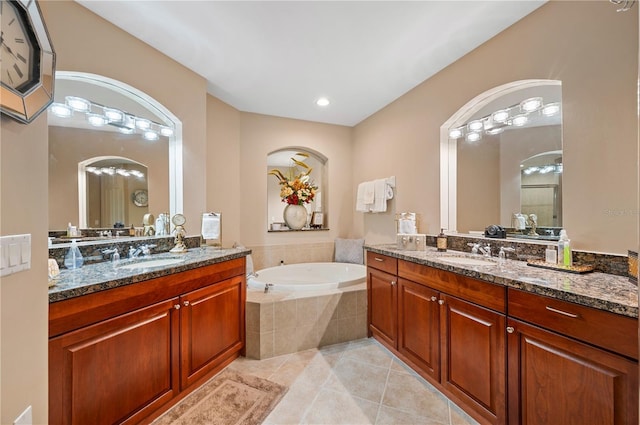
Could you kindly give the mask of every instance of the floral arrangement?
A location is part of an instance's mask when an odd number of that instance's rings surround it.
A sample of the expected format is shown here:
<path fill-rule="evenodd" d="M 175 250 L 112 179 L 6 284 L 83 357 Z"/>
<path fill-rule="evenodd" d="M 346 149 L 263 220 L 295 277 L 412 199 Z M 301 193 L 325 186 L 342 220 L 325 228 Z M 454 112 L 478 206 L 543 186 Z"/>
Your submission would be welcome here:
<path fill-rule="evenodd" d="M 310 179 L 310 175 L 312 168 L 302 161 L 295 158 L 295 156 L 308 157 L 307 153 L 296 153 L 291 159 L 294 165 L 289 170 L 289 177 L 287 177 L 280 171 L 276 169 L 269 171 L 268 174 L 276 176 L 281 187 L 280 196 L 283 202 L 292 205 L 302 205 L 306 203 L 310 203 L 314 199 L 317 188 Z M 298 167 L 304 169 L 304 172 L 299 172 Z"/>

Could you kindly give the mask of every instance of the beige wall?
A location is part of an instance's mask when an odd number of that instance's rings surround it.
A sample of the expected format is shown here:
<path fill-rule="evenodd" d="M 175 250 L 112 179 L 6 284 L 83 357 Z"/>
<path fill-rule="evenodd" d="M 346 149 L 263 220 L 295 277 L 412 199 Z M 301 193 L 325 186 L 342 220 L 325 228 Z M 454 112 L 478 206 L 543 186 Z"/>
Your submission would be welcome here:
<path fill-rule="evenodd" d="M 11 424 L 28 405 L 33 407 L 33 424 L 45 424 L 48 418 L 47 403 L 47 342 L 48 324 L 47 271 L 47 222 L 46 218 L 47 202 L 47 116 L 40 116 L 28 126 L 15 122 L 2 115 L 0 121 L 0 230 L 2 235 L 31 234 L 31 269 L 0 278 L 0 333 L 1 337 L 0 354 L 0 424 Z"/>
<path fill-rule="evenodd" d="M 575 2 L 548 3 L 355 127 L 353 162 L 354 192 L 357 182 L 393 173 L 397 175 L 397 195 L 393 206 L 396 211 L 414 211 L 422 214 L 423 230 L 434 232 L 440 223 L 439 188 L 439 127 L 464 104 L 486 90 L 512 81 L 535 78 L 562 80 L 563 98 L 563 142 L 565 175 L 563 180 L 564 224 L 576 249 L 626 254 L 628 248 L 637 247 L 638 227 L 637 213 L 638 185 L 637 109 L 638 13 L 616 13 L 616 7 L 607 2 Z M 354 214 L 354 232 L 364 235 L 369 243 L 393 241 L 394 236 L 393 211 L 380 216 Z"/>
<path fill-rule="evenodd" d="M 242 112 L 240 116 L 240 155 L 241 169 L 240 182 L 242 193 L 238 210 L 241 221 L 240 242 L 247 246 L 282 245 L 332 241 L 337 237 L 356 236 L 349 227 L 354 208 L 352 190 L 351 166 L 352 162 L 351 149 L 352 129 L 348 127 L 281 118 Z M 323 191 L 323 197 L 328 200 L 325 218 L 330 230 L 326 231 L 302 232 L 267 233 L 268 220 L 267 207 L 267 178 L 274 178 L 267 175 L 267 153 L 287 147 L 300 147 L 320 153 L 327 158 L 325 170 L 328 177 L 327 186 Z"/>

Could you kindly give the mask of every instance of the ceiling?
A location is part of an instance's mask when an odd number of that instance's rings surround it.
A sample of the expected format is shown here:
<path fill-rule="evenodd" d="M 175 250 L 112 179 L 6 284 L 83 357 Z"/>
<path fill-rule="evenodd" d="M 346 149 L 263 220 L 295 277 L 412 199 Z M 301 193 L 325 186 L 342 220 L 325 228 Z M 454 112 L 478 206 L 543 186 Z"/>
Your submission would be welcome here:
<path fill-rule="evenodd" d="M 542 5 L 543 0 L 460 1 L 187 1 L 75 0 L 80 4 L 204 77 L 210 94 L 242 111 L 349 126 L 357 124 Z M 322 95 L 332 101 L 328 107 L 319 107 L 314 102 Z"/>

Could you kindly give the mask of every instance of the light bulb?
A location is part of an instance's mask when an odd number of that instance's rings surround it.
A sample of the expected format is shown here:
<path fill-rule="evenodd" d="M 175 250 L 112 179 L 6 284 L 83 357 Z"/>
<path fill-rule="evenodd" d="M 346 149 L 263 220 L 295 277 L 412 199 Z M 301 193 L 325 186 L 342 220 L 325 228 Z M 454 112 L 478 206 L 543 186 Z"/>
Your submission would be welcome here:
<path fill-rule="evenodd" d="M 93 126 L 97 127 L 104 126 L 107 122 L 107 118 L 101 115 L 93 113 L 89 113 L 91 114 L 87 114 L 87 119 L 89 123 Z"/>
<path fill-rule="evenodd" d="M 461 137 L 463 133 L 462 132 L 461 128 L 457 128 L 450 130 L 449 135 L 449 137 L 452 139 L 456 139 Z"/>
<path fill-rule="evenodd" d="M 155 131 L 147 130 L 149 131 L 145 131 L 143 134 L 144 139 L 152 141 L 157 140 L 158 140 L 159 136 L 158 133 L 154 132 Z"/>
<path fill-rule="evenodd" d="M 62 118 L 66 118 L 71 116 L 72 114 L 72 109 L 68 106 L 64 104 L 60 103 L 53 103 L 50 108 L 51 112 L 55 115 Z"/>
<path fill-rule="evenodd" d="M 542 98 L 540 97 L 535 97 L 523 100 L 520 104 L 520 109 L 524 112 L 532 112 L 538 109 L 542 106 Z"/>
<path fill-rule="evenodd" d="M 66 104 L 72 109 L 76 111 L 82 112 L 86 112 L 90 111 L 91 107 L 91 102 L 85 99 L 79 97 L 71 96 L 66 96 L 65 99 Z"/>

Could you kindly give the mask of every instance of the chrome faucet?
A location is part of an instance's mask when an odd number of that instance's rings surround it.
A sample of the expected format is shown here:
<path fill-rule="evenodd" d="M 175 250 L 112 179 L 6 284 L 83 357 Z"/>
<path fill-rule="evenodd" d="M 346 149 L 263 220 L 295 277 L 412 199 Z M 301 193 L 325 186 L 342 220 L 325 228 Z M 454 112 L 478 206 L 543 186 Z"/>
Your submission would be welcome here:
<path fill-rule="evenodd" d="M 479 253 L 480 245 L 479 243 L 467 243 L 467 245 L 472 247 L 471 252 L 472 254 L 476 255 Z"/>
<path fill-rule="evenodd" d="M 130 258 L 136 258 L 142 253 L 143 256 L 147 256 L 151 254 L 151 249 L 156 247 L 158 245 L 152 244 L 148 245 L 142 245 L 136 249 L 132 246 L 130 246 L 128 256 Z"/>
<path fill-rule="evenodd" d="M 119 252 L 117 247 L 115 247 L 111 249 L 106 249 L 101 251 L 101 253 L 104 255 L 111 255 L 111 261 L 115 262 L 119 260 L 120 258 Z"/>
<path fill-rule="evenodd" d="M 509 252 L 515 252 L 515 249 L 510 247 L 501 247 L 498 256 L 499 260 L 506 260 L 508 251 Z"/>
<path fill-rule="evenodd" d="M 478 250 L 486 257 L 491 257 L 491 248 L 489 243 L 487 243 L 486 246 L 482 247 L 483 246 L 479 246 Z"/>

